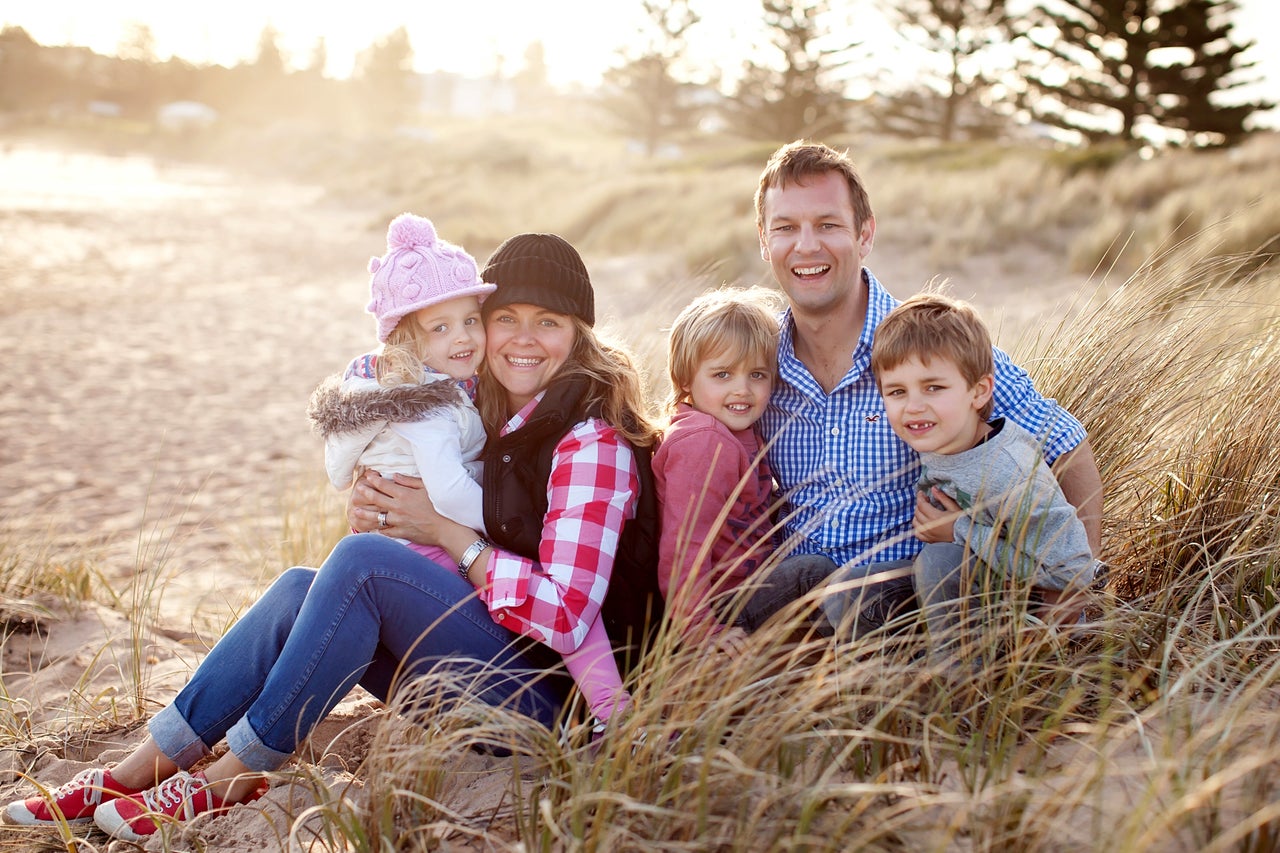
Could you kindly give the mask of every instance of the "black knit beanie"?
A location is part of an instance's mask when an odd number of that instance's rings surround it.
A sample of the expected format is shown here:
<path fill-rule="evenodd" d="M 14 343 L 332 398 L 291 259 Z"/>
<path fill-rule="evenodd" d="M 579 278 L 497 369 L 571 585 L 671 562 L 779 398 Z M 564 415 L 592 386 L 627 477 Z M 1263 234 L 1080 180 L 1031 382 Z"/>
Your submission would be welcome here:
<path fill-rule="evenodd" d="M 481 275 L 483 281 L 497 285 L 497 289 L 483 301 L 482 310 L 486 316 L 496 308 L 512 304 L 531 304 L 559 313 L 578 317 L 592 327 L 595 321 L 593 288 L 585 265 L 576 249 L 561 237 L 553 234 L 527 233 L 513 236 L 502 243 L 490 257 Z"/>

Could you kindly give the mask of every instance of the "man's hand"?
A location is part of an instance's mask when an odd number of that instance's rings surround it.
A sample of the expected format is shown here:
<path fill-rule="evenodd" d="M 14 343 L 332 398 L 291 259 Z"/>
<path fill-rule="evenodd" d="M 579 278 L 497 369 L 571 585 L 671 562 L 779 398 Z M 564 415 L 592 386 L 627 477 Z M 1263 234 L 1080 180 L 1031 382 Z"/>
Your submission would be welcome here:
<path fill-rule="evenodd" d="M 921 541 L 927 543 L 946 543 L 954 541 L 954 525 L 956 520 L 964 513 L 958 503 L 935 486 L 930 488 L 929 493 L 917 493 L 916 511 L 913 517 L 913 526 L 916 537 Z M 942 509 L 935 505 L 935 501 L 942 505 Z"/>
<path fill-rule="evenodd" d="M 1103 486 L 1097 463 L 1088 438 L 1078 446 L 1059 457 L 1052 467 L 1065 497 L 1077 509 L 1077 514 L 1084 524 L 1092 553 L 1097 557 L 1102 553 L 1101 540 L 1103 505 Z"/>

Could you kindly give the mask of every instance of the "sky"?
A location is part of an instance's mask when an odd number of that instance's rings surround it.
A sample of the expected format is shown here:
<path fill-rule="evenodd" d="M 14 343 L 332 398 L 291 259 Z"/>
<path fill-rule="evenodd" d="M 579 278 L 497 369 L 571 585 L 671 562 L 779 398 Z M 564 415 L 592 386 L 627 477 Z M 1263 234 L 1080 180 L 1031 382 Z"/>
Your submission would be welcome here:
<path fill-rule="evenodd" d="M 269 24 L 279 32 L 278 45 L 299 67 L 307 64 L 318 38 L 324 37 L 330 76 L 350 75 L 356 54 L 401 25 L 407 26 L 418 71 L 446 70 L 476 76 L 492 73 L 500 65 L 507 73 L 520 69 L 529 42 L 541 40 L 551 83 L 595 85 L 604 70 L 617 63 L 620 48 L 632 40 L 643 17 L 640 0 L 363 0 L 351 4 L 320 3 L 313 0 L 227 0 L 198 4 L 155 0 L 0 0 L 0 25 L 20 25 L 41 45 L 81 44 L 101 53 L 114 53 L 132 23 L 145 23 L 153 33 L 158 59 L 175 55 L 192 62 L 230 65 L 254 57 L 262 29 Z M 690 30 L 690 48 L 700 57 L 738 67 L 745 52 L 742 45 L 756 43 L 760 17 L 758 0 L 692 0 L 703 21 Z M 1280 2 L 1276 0 L 1240 0 L 1235 31 L 1258 42 L 1253 54 L 1264 82 L 1261 94 L 1280 102 Z M 854 12 L 853 36 L 873 45 L 886 41 L 886 32 L 874 13 Z M 870 9 L 870 0 L 858 0 Z"/>
<path fill-rule="evenodd" d="M 448 70 L 477 76 L 494 72 L 498 54 L 511 72 L 522 66 L 525 49 L 534 39 L 542 41 L 552 83 L 595 83 L 603 70 L 616 62 L 619 47 L 632 39 L 643 16 L 639 0 L 362 0 L 354 5 L 280 0 L 227 0 L 204 4 L 175 3 L 170 0 L 6 0 L 0 3 L 0 22 L 22 26 L 38 43 L 86 45 L 101 53 L 114 53 L 129 21 L 145 22 L 155 36 L 158 56 L 163 59 L 173 54 L 194 62 L 213 62 L 229 65 L 255 56 L 261 30 L 270 23 L 280 34 L 278 46 L 304 66 L 320 36 L 324 38 L 331 76 L 348 76 L 357 53 L 403 24 L 407 27 L 419 71 Z M 757 9 L 753 0 L 702 0 L 704 42 L 733 38 L 741 29 L 741 8 Z"/>

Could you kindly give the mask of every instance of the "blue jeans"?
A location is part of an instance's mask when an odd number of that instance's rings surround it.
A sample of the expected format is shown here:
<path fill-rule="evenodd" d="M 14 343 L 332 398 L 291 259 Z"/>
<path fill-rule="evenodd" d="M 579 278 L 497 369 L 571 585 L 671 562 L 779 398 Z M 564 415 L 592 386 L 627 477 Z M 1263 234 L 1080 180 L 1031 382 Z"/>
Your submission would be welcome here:
<path fill-rule="evenodd" d="M 737 617 L 736 624 L 751 634 L 757 630 L 774 615 L 792 603 L 804 597 L 814 588 L 824 583 L 837 569 L 836 564 L 823 554 L 805 554 L 785 557 L 763 576 L 752 581 L 750 594 Z M 822 615 L 816 612 L 806 620 L 819 635 L 830 636 L 832 629 Z"/>
<path fill-rule="evenodd" d="M 911 560 L 895 560 L 876 563 L 847 565 L 831 576 L 828 590 L 822 601 L 822 608 L 828 620 L 842 638 L 849 639 L 861 637 L 883 628 L 917 607 Z"/>
<path fill-rule="evenodd" d="M 927 626 L 930 634 L 937 641 L 950 640 L 960 624 L 964 599 L 978 589 L 977 562 L 971 558 L 966 561 L 965 548 L 953 543 L 933 543 L 925 546 L 917 557 L 913 567 L 922 608 L 925 612 Z"/>
<path fill-rule="evenodd" d="M 401 684 L 432 670 L 465 676 L 475 695 L 487 704 L 511 708 L 548 726 L 553 725 L 572 685 L 565 675 L 546 669 L 559 656 L 530 653 L 513 632 L 497 624 L 472 589 L 452 568 L 443 567 L 389 538 L 372 534 L 355 534 L 341 540 L 319 569 L 287 569 L 212 649 L 174 701 L 152 718 L 148 729 L 162 751 L 181 767 L 189 767 L 225 736 L 232 754 L 253 770 L 270 771 L 286 762 L 301 741 L 358 682 L 383 701 Z"/>

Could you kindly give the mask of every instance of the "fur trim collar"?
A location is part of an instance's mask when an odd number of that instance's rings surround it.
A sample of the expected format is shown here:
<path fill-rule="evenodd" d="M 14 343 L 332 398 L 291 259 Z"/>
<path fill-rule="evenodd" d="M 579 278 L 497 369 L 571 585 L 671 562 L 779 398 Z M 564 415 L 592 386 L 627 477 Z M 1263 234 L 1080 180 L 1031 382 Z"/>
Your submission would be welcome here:
<path fill-rule="evenodd" d="M 313 430 L 326 438 L 332 434 L 357 432 L 379 422 L 399 423 L 419 420 L 426 414 L 446 406 L 461 407 L 468 401 L 452 379 L 442 379 L 420 384 L 404 384 L 386 387 L 368 379 L 354 379 L 344 382 L 341 376 L 334 375 L 325 379 L 313 393 L 307 411 Z"/>

